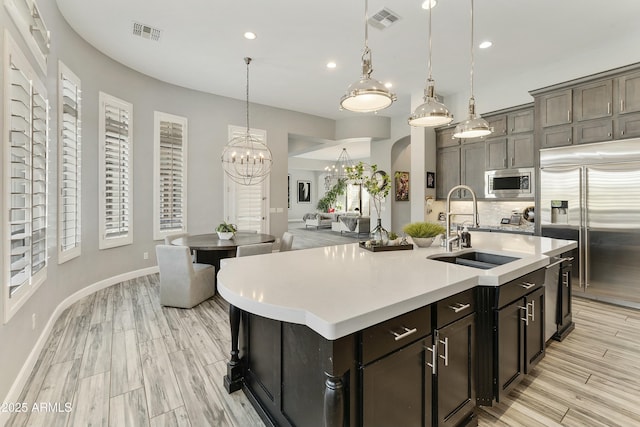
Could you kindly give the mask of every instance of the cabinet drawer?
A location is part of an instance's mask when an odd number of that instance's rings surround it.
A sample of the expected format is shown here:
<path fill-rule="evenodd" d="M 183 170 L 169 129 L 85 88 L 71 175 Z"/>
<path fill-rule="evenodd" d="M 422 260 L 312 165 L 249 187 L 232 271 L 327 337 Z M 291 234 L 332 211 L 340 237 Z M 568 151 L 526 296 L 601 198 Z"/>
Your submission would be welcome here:
<path fill-rule="evenodd" d="M 503 285 L 499 287 L 498 296 L 498 309 L 529 293 L 544 285 L 545 269 L 539 269 Z"/>
<path fill-rule="evenodd" d="M 475 311 L 474 293 L 473 288 L 439 301 L 436 305 L 436 311 L 437 323 L 436 328 L 440 328 L 461 318 Z"/>
<path fill-rule="evenodd" d="M 428 335 L 431 331 L 431 306 L 426 306 L 368 328 L 363 331 L 361 337 L 362 359 L 362 363 L 366 364 L 404 346 Z"/>

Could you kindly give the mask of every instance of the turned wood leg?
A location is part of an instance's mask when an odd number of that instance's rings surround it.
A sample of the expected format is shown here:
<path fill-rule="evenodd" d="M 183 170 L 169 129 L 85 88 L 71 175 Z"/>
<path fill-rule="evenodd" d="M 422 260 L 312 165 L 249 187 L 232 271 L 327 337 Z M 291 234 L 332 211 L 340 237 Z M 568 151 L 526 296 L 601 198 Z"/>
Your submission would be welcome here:
<path fill-rule="evenodd" d="M 240 389 L 242 385 L 244 373 L 239 356 L 239 334 L 240 326 L 241 310 L 233 305 L 230 305 L 229 311 L 229 315 L 231 334 L 231 358 L 227 365 L 227 374 L 224 378 L 224 386 L 228 393 L 232 393 Z"/>
<path fill-rule="evenodd" d="M 327 373 L 324 373 L 328 376 L 325 382 L 324 399 L 324 427 L 342 427 L 345 425 L 344 394 L 344 388 L 342 378 L 333 376 Z"/>

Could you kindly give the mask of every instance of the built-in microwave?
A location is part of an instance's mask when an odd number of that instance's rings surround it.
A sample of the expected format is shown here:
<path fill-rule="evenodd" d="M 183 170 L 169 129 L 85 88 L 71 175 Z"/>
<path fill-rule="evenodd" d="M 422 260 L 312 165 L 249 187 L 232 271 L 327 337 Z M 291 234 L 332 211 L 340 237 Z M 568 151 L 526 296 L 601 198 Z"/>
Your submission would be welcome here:
<path fill-rule="evenodd" d="M 533 168 L 518 168 L 520 169 L 493 170 L 485 172 L 485 198 L 502 198 L 506 199 L 513 198 L 534 198 L 535 194 L 535 173 Z"/>

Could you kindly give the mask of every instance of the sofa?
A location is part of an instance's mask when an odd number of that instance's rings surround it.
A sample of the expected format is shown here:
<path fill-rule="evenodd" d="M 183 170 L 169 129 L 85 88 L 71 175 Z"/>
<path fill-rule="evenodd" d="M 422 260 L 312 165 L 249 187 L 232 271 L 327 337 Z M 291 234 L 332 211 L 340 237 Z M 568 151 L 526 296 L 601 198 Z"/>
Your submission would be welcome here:
<path fill-rule="evenodd" d="M 305 228 L 314 227 L 318 229 L 322 227 L 331 227 L 333 222 L 338 220 L 339 214 L 335 213 L 308 213 L 303 216 L 303 220 L 305 223 Z"/>
<path fill-rule="evenodd" d="M 368 235 L 370 231 L 370 217 L 366 217 L 346 214 L 339 217 L 337 221 L 332 222 L 331 227 L 333 231 L 342 233 L 356 233 L 359 237 L 361 233 L 362 234 Z"/>

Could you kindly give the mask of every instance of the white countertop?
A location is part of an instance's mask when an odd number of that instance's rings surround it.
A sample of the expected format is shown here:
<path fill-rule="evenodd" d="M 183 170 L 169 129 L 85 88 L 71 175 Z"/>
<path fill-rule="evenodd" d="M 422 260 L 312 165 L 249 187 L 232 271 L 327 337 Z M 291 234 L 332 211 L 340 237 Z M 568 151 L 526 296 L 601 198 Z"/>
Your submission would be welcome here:
<path fill-rule="evenodd" d="M 483 270 L 427 259 L 431 255 L 444 252 L 444 248 L 437 246 L 376 253 L 360 248 L 357 243 L 237 258 L 224 259 L 217 277 L 217 289 L 228 302 L 245 311 L 272 319 L 306 325 L 327 339 L 334 340 L 476 286 L 497 286 L 549 264 L 549 257 L 558 255 L 576 247 L 577 242 L 524 235 L 483 232 L 471 232 L 473 249 L 514 256 L 522 259 L 488 270 Z"/>

